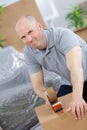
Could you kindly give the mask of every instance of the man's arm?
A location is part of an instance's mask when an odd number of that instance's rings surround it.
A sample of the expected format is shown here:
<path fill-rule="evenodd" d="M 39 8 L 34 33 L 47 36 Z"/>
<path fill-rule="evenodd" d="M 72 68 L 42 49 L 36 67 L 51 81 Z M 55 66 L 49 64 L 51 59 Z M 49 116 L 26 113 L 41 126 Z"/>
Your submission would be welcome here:
<path fill-rule="evenodd" d="M 36 73 L 30 75 L 30 77 L 34 90 L 36 93 L 40 98 L 44 99 L 47 105 L 50 106 L 50 104 L 48 100 L 47 95 L 46 88 L 44 86 L 44 80 L 43 71 L 40 71 Z"/>
<path fill-rule="evenodd" d="M 66 56 L 67 64 L 68 67 L 70 72 L 71 80 L 73 88 L 72 99 L 71 105 L 70 106 L 67 111 L 69 111 L 73 114 L 76 119 L 81 119 L 83 118 L 85 113 L 87 110 L 87 105 L 83 99 L 82 95 L 83 93 L 84 78 L 83 74 L 82 61 L 82 51 L 80 46 L 76 46 L 78 47 L 75 47 L 68 52 Z"/>

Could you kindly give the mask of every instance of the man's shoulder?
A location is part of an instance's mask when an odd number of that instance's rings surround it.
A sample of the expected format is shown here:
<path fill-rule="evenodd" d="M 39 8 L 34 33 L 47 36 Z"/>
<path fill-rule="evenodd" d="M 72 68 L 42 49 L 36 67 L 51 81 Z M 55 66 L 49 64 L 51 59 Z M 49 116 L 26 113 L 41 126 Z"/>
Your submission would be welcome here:
<path fill-rule="evenodd" d="M 52 27 L 44 29 L 47 31 L 51 31 L 49 32 L 54 31 L 65 31 L 66 29 L 66 31 L 70 30 L 71 31 L 70 29 L 63 27 Z"/>
<path fill-rule="evenodd" d="M 53 27 L 45 29 L 45 32 L 49 35 L 47 36 L 51 36 L 52 33 L 52 36 L 57 35 L 61 36 L 61 34 L 62 36 L 65 31 L 66 33 L 70 32 L 68 33 L 72 32 L 70 29 L 62 27 Z"/>

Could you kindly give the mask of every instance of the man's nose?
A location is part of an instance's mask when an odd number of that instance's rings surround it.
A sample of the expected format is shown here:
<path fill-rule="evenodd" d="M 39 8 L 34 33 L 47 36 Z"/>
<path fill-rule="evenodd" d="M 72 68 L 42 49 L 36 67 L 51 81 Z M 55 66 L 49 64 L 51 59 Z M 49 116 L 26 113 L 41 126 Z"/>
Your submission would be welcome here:
<path fill-rule="evenodd" d="M 26 42 L 31 42 L 32 41 L 32 37 L 29 35 L 27 35 L 26 38 Z"/>

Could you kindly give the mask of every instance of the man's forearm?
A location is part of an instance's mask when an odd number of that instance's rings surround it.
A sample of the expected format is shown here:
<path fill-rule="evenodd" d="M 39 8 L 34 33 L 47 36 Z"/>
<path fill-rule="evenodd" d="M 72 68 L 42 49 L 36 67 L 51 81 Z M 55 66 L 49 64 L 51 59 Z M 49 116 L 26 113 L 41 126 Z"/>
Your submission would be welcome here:
<path fill-rule="evenodd" d="M 76 72 L 77 71 L 75 71 L 71 73 L 71 77 L 73 89 L 73 97 L 78 97 L 76 96 L 81 97 L 82 97 L 83 90 L 84 80 L 83 73 L 83 69 L 80 69 L 80 70 Z"/>
<path fill-rule="evenodd" d="M 34 90 L 37 95 L 41 98 L 45 100 L 47 93 L 46 88 L 44 87 L 39 88 L 41 89 L 37 89 L 35 88 Z"/>

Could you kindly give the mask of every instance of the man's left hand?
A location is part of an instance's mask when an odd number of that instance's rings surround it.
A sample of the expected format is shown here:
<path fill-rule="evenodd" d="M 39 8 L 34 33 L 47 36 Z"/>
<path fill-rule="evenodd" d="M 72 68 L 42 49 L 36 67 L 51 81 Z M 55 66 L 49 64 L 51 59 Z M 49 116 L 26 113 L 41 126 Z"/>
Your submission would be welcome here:
<path fill-rule="evenodd" d="M 75 118 L 76 119 L 82 119 L 84 117 L 87 110 L 87 104 L 84 100 L 83 98 L 79 98 L 81 99 L 76 99 L 72 100 L 71 104 L 70 105 L 66 111 L 69 112 L 73 113 L 72 114 Z"/>

